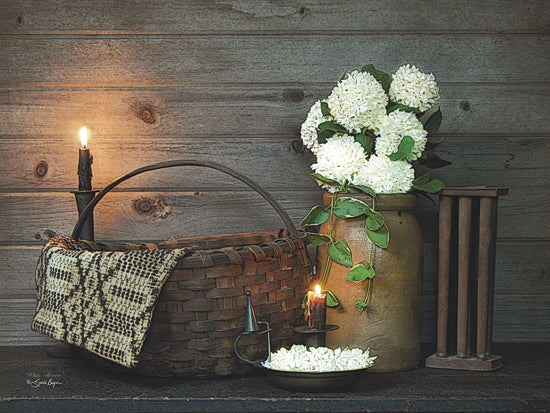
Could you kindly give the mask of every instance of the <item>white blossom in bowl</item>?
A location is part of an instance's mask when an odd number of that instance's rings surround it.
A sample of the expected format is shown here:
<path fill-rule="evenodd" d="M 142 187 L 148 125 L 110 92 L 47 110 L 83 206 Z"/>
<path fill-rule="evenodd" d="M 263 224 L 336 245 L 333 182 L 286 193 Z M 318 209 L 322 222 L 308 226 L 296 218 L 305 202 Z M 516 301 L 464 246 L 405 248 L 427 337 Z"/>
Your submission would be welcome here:
<path fill-rule="evenodd" d="M 347 371 L 367 368 L 373 366 L 376 356 L 370 356 L 370 349 L 364 351 L 359 348 L 350 349 L 347 347 L 343 349 L 340 348 L 332 349 L 325 347 L 307 347 L 303 345 L 293 345 L 290 349 L 282 348 L 275 352 L 271 353 L 270 360 L 262 363 L 264 367 L 279 371 L 312 372 L 317 373 L 324 372 Z"/>
<path fill-rule="evenodd" d="M 394 102 L 418 109 L 423 113 L 439 102 L 440 98 L 439 88 L 436 82 L 434 74 L 426 74 L 420 71 L 416 66 L 407 64 L 398 68 L 392 78 L 392 82 L 389 91 L 389 97 Z"/>

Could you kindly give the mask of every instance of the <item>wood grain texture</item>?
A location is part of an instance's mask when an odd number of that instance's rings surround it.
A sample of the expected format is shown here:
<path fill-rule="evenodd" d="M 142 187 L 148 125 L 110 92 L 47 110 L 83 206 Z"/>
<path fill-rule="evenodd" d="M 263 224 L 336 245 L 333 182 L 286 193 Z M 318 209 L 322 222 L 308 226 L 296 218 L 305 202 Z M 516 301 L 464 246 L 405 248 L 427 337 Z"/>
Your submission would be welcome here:
<path fill-rule="evenodd" d="M 46 3 L 35 0 L 9 0 L 4 2 L 4 12 L 0 16 L 0 33 L 98 32 L 117 33 L 207 33 L 232 32 L 236 33 L 293 31 L 298 32 L 320 31 L 325 32 L 427 32 L 484 33 L 490 32 L 507 33 L 534 33 L 547 31 L 550 14 L 545 0 L 523 0 L 521 4 L 511 1 L 493 0 L 457 1 L 450 3 L 435 1 L 420 1 L 380 0 L 365 2 L 361 0 L 338 2 L 325 0 L 287 1 L 271 1 L 263 0 L 250 2 L 239 0 L 212 1 L 192 0 L 173 2 L 151 1 L 144 3 L 138 0 L 121 0 L 114 3 L 108 0 L 75 2 L 69 8 L 62 2 Z"/>
<path fill-rule="evenodd" d="M 0 36 L 0 49 L 8 51 L 0 62 L 0 86 L 34 85 L 38 82 L 52 84 L 112 86 L 129 85 L 136 87 L 178 84 L 261 83 L 334 82 L 347 70 L 373 62 L 381 69 L 391 72 L 412 60 L 425 71 L 435 73 L 439 82 L 486 83 L 518 81 L 525 82 L 546 82 L 548 78 L 545 68 L 550 64 L 550 38 L 540 35 L 485 35 L 481 36 L 431 35 L 425 34 L 332 36 L 323 34 L 303 36 L 265 34 L 261 36 L 193 35 L 171 37 L 155 36 L 106 36 Z M 514 56 L 514 64 L 503 64 L 503 56 Z M 411 58 L 411 50 L 416 51 Z"/>
<path fill-rule="evenodd" d="M 282 225 L 279 218 L 265 201 L 256 194 L 248 191 L 197 191 L 191 192 L 156 192 L 140 191 L 124 192 L 118 191 L 108 194 L 95 209 L 96 238 L 111 240 L 126 240 L 139 239 L 149 228 L 153 230 L 144 240 L 161 240 L 174 235 L 175 228 L 186 232 L 180 236 L 212 235 L 227 232 L 241 232 L 277 229 Z M 73 195 L 65 192 L 47 193 L 7 193 L 0 196 L 0 219 L 5 222 L 0 241 L 5 245 L 11 242 L 22 243 L 35 243 L 51 233 L 69 235 L 76 220 L 76 206 Z M 549 212 L 548 205 L 549 195 L 547 187 L 543 193 L 528 187 L 526 191 L 518 191 L 514 197 L 502 198 L 499 204 L 498 238 L 510 240 L 550 239 L 550 225 L 545 219 Z M 317 189 L 297 191 L 271 191 L 272 195 L 276 198 L 297 225 L 306 215 L 312 206 L 320 204 L 321 191 Z M 426 241 L 435 241 L 437 236 L 437 212 L 430 202 L 423 201 L 416 212 Z M 540 205 L 532 205 L 541 200 L 546 203 Z M 518 231 L 517 222 L 521 222 L 521 231 Z M 143 228 L 135 227 L 138 223 L 144 224 Z M 25 222 L 23 229 L 19 222 Z"/>
<path fill-rule="evenodd" d="M 94 216 L 96 239 L 110 241 L 130 240 L 144 241 L 161 241 L 173 237 L 186 237 L 257 231 L 276 230 L 284 227 L 284 223 L 267 202 L 254 192 L 247 191 L 225 192 L 111 192 L 96 207 Z M 1 198 L 0 219 L 8 223 L 10 217 L 16 214 L 18 222 L 26 222 L 24 228 L 17 224 L 5 229 L 0 239 L 2 243 L 16 242 L 22 244 L 44 242 L 52 235 L 70 235 L 77 218 L 74 196 L 69 193 L 29 193 L 25 194 L 6 194 Z M 303 198 L 297 198 L 293 192 L 271 192 L 295 223 L 299 222 L 316 202 L 320 192 L 312 191 L 302 194 Z"/>
<path fill-rule="evenodd" d="M 292 138 L 203 138 L 109 139 L 98 137 L 90 141 L 89 146 L 94 157 L 93 170 L 93 186 L 101 189 L 114 179 L 136 168 L 170 159 L 194 159 L 220 162 L 250 177 L 268 190 L 312 190 L 318 187 L 310 176 L 313 158 L 309 151 L 302 153 L 294 152 Z M 511 199 L 531 195 L 544 197 L 548 195 L 547 183 L 550 178 L 550 168 L 546 156 L 550 148 L 550 139 L 517 135 L 505 137 L 492 135 L 484 136 L 445 135 L 444 140 L 435 151 L 438 155 L 451 162 L 450 166 L 433 171 L 433 176 L 442 178 L 449 186 L 471 185 L 512 186 L 511 192 L 501 200 L 507 203 Z M 74 190 L 77 183 L 78 144 L 73 136 L 66 138 L 20 138 L 0 139 L 0 149 L 7 159 L 17 160 L 17 168 L 8 162 L 0 164 L 0 189 L 5 191 L 18 190 Z M 176 190 L 198 190 L 202 187 L 221 189 L 243 187 L 241 183 L 216 171 L 195 167 L 180 167 L 138 176 L 122 184 L 120 188 L 160 188 Z M 539 205 L 531 205 L 539 211 Z"/>
<path fill-rule="evenodd" d="M 138 144 L 144 140 L 164 138 L 194 138 L 196 148 L 200 145 L 199 139 L 210 137 L 233 139 L 240 137 L 257 138 L 274 137 L 299 138 L 300 127 L 313 103 L 328 96 L 336 82 L 325 85 L 286 84 L 282 85 L 204 86 L 132 88 L 59 87 L 53 88 L 0 88 L 0 115 L 3 127 L 0 131 L 0 140 L 11 138 L 28 138 L 38 145 L 44 139 L 63 139 L 68 146 L 78 144 L 78 130 L 85 124 L 91 129 L 90 146 L 95 141 L 116 145 L 119 139 L 132 139 Z M 550 136 L 550 121 L 545 114 L 550 111 L 550 83 L 534 84 L 527 83 L 507 85 L 479 84 L 453 84 L 443 85 L 441 106 L 443 117 L 440 135 L 452 134 L 504 136 Z M 342 73 L 331 68 L 332 75 L 336 78 Z M 312 79 L 308 74 L 302 79 Z"/>
<path fill-rule="evenodd" d="M 0 14 L 0 216 L 0 345 L 48 344 L 50 340 L 31 332 L 29 326 L 34 309 L 34 268 L 41 245 L 54 234 L 70 234 L 77 215 L 72 191 L 77 187 L 78 129 L 85 124 L 91 132 L 90 147 L 94 155 L 93 184 L 97 189 L 132 169 L 171 159 L 204 159 L 220 162 L 252 178 L 275 196 L 297 224 L 313 204 L 319 204 L 322 192 L 309 176 L 312 156 L 299 150 L 300 126 L 313 102 L 328 95 L 342 72 L 371 63 L 389 73 L 403 63 L 412 63 L 436 75 L 442 94 L 443 123 L 438 136 L 446 138 L 436 151 L 453 165 L 433 172 L 451 186 L 480 185 L 510 186 L 510 193 L 499 200 L 499 212 L 494 340 L 502 341 L 550 341 L 550 321 L 537 315 L 550 311 L 550 286 L 547 281 L 550 201 L 550 143 L 550 84 L 546 68 L 550 65 L 550 9 L 546 0 L 482 0 L 446 2 L 410 0 L 291 1 L 191 0 L 174 1 L 100 0 L 73 2 L 66 1 L 6 0 Z M 175 168 L 135 177 L 102 200 L 96 211 L 96 237 L 103 240 L 156 241 L 175 236 L 193 236 L 280 228 L 283 224 L 267 204 L 245 186 L 213 171 L 191 168 Z M 433 341 L 435 336 L 437 264 L 437 213 L 433 206 L 422 199 L 417 212 L 422 225 L 425 251 L 422 340 Z"/>

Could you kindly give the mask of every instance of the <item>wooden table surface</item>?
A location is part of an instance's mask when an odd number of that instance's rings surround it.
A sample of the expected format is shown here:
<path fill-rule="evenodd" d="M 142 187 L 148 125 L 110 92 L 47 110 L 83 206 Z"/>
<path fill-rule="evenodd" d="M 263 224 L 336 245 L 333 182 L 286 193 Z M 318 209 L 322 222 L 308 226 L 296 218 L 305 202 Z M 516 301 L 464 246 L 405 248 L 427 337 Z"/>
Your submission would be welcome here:
<path fill-rule="evenodd" d="M 330 393 L 300 393 L 281 389 L 272 385 L 261 371 L 251 376 L 208 379 L 143 377 L 128 374 L 118 375 L 96 367 L 82 359 L 57 359 L 46 356 L 46 347 L 0 347 L 0 412 L 165 412 L 186 411 L 223 412 L 310 411 L 438 411 L 550 411 L 550 345 L 508 345 L 497 348 L 505 360 L 504 368 L 491 372 L 477 372 L 420 368 L 409 371 L 393 373 L 368 373 L 346 392 Z M 424 349 L 424 353 L 429 354 L 430 349 Z"/>

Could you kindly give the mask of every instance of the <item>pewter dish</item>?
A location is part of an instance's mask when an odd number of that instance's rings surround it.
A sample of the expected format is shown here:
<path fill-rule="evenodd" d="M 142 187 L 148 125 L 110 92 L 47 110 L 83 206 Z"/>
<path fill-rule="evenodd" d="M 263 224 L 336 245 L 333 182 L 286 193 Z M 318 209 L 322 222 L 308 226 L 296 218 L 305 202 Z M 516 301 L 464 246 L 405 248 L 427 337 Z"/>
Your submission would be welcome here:
<path fill-rule="evenodd" d="M 328 372 L 303 372 L 274 370 L 261 366 L 265 371 L 270 382 L 275 385 L 284 389 L 300 392 L 335 392 L 349 389 L 350 387 L 360 381 L 367 368 L 351 370 Z"/>

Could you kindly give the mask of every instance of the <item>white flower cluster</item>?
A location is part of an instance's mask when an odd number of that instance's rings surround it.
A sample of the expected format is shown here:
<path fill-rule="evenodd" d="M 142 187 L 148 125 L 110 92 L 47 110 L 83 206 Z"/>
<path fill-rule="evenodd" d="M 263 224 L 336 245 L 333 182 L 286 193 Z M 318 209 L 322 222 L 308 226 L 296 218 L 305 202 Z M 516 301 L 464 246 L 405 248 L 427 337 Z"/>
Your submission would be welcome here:
<path fill-rule="evenodd" d="M 317 101 L 310 109 L 306 119 L 301 127 L 301 136 L 302 140 L 306 147 L 312 150 L 315 155 L 319 149 L 319 145 L 317 137 L 317 128 L 322 122 L 330 120 L 332 118 L 323 116 L 321 110 L 321 101 Z"/>
<path fill-rule="evenodd" d="M 342 135 L 336 135 L 324 144 L 320 146 L 317 152 L 317 163 L 311 165 L 312 170 L 326 177 L 340 182 L 349 181 L 353 173 L 358 170 L 365 161 L 365 153 L 363 148 L 351 135 L 344 134 Z"/>
<path fill-rule="evenodd" d="M 303 345 L 293 345 L 289 350 L 283 347 L 276 352 L 271 353 L 271 360 L 263 362 L 263 366 L 270 369 L 284 371 L 307 372 L 324 372 L 345 371 L 361 369 L 367 368 L 372 366 L 376 357 L 371 357 L 368 349 L 364 351 L 359 348 L 350 349 L 347 347 L 343 349 L 339 348 L 333 350 L 326 347 L 307 347 Z"/>
<path fill-rule="evenodd" d="M 440 97 L 439 90 L 433 74 L 425 74 L 415 67 L 408 64 L 399 68 L 394 75 L 389 91 L 390 99 L 395 102 L 403 104 L 407 106 L 417 108 L 422 112 L 426 111 L 439 102 Z"/>
<path fill-rule="evenodd" d="M 397 110 L 384 117 L 380 125 L 380 134 L 376 140 L 375 151 L 377 155 L 390 155 L 396 152 L 400 143 L 405 136 L 409 136 L 413 139 L 415 143 L 412 150 L 412 156 L 408 157 L 408 160 L 413 161 L 420 157 L 425 148 L 427 140 L 427 131 L 425 131 L 421 122 L 413 113 L 405 112 Z"/>
<path fill-rule="evenodd" d="M 349 183 L 369 186 L 377 193 L 405 193 L 411 189 L 414 178 L 414 171 L 410 164 L 420 158 L 426 146 L 428 133 L 415 113 L 403 110 L 388 110 L 392 105 L 401 104 L 423 113 L 438 104 L 440 99 L 439 90 L 433 74 L 424 74 L 414 66 L 406 65 L 400 67 L 391 78 L 386 75 L 391 82 L 389 87 L 368 71 L 353 71 L 340 81 L 325 100 L 315 102 L 301 127 L 301 137 L 303 142 L 313 153 L 317 159 L 311 166 L 313 171 L 342 185 Z M 396 161 L 390 160 L 389 156 L 398 152 L 400 145 L 405 137 L 410 137 L 414 142 L 408 156 Z M 372 152 L 367 152 L 356 137 L 367 129 L 375 144 Z M 319 125 L 325 122 L 334 122 L 337 131 L 327 136 L 325 129 L 323 139 L 319 140 Z M 340 188 L 319 182 L 332 193 Z M 327 104 L 329 114 L 323 115 L 321 104 Z"/>
<path fill-rule="evenodd" d="M 388 157 L 373 155 L 361 168 L 352 181 L 353 184 L 358 185 L 367 186 L 373 189 L 377 193 L 407 193 L 411 188 L 412 182 L 414 179 L 414 170 L 411 164 L 405 161 L 391 161 Z"/>
<path fill-rule="evenodd" d="M 380 118 L 385 115 L 388 102 L 388 97 L 381 85 L 370 73 L 364 72 L 353 71 L 337 84 L 330 95 L 326 100 L 330 108 L 331 114 L 336 122 L 343 126 L 351 132 L 360 132 L 362 128 L 376 129 L 380 121 Z"/>

